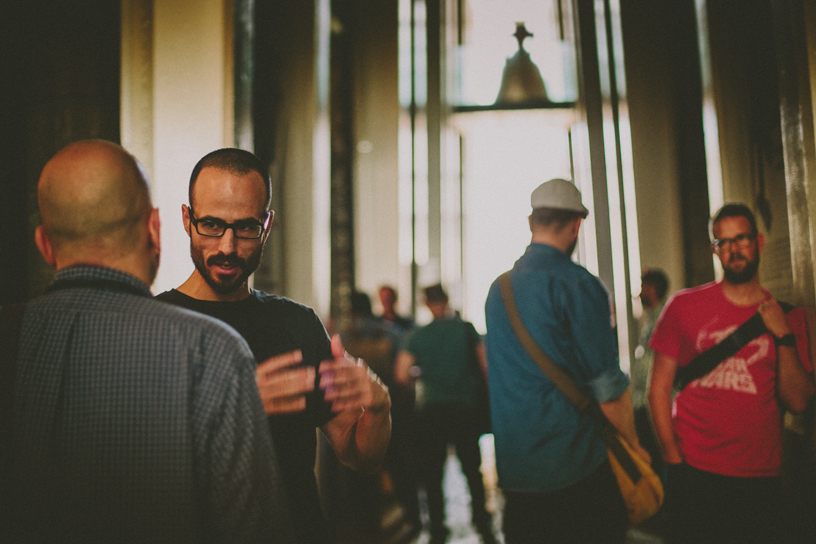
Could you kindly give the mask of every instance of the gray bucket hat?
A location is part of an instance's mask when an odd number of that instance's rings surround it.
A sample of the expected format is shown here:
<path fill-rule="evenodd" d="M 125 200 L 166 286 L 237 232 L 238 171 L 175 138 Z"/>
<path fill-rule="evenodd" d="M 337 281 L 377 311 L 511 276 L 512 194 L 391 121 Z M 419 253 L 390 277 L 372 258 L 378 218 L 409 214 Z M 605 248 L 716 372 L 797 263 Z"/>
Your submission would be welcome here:
<path fill-rule="evenodd" d="M 560 178 L 556 178 L 545 182 L 538 186 L 531 194 L 531 205 L 533 209 L 540 208 L 547 208 L 567 210 L 576 212 L 585 218 L 589 213 L 587 208 L 582 204 L 581 193 L 572 182 Z"/>

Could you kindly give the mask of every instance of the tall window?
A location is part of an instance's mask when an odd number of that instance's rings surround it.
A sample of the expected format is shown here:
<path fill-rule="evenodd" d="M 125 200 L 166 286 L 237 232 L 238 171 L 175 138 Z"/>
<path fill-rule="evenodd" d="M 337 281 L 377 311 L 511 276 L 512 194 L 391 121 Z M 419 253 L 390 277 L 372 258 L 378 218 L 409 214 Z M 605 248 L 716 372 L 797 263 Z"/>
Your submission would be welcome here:
<path fill-rule="evenodd" d="M 529 243 L 530 235 L 527 220 L 530 210 L 530 194 L 537 185 L 553 177 L 572 178 L 570 155 L 570 129 L 572 114 L 569 110 L 540 110 L 484 111 L 454 114 L 450 122 L 460 130 L 463 140 L 463 245 L 465 294 L 463 312 L 484 333 L 484 304 L 491 282 L 501 273 L 510 268 Z M 498 2 L 487 0 L 467 0 L 460 12 L 461 42 L 455 54 L 457 78 L 452 102 L 464 105 L 490 105 L 496 100 L 506 60 L 517 52 L 519 46 L 514 35 L 517 22 L 523 22 L 533 36 L 524 40 L 523 46 L 539 69 L 546 85 L 548 97 L 552 102 L 568 102 L 576 99 L 574 51 L 568 22 L 557 1 L 517 0 Z"/>

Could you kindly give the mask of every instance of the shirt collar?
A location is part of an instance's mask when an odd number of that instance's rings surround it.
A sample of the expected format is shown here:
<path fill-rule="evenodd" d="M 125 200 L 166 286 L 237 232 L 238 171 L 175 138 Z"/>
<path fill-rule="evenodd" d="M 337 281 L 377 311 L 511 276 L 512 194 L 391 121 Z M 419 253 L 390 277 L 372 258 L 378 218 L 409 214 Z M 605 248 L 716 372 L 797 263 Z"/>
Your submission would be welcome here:
<path fill-rule="evenodd" d="M 528 245 L 524 254 L 520 260 L 523 261 L 527 261 L 543 259 L 560 259 L 571 260 L 570 256 L 555 247 L 541 243 L 532 243 Z"/>
<path fill-rule="evenodd" d="M 56 273 L 48 289 L 53 289 L 76 282 L 84 282 L 91 283 L 95 281 L 105 283 L 122 285 L 126 291 L 129 291 L 151 297 L 150 288 L 143 282 L 136 277 L 122 271 L 106 267 L 91 265 L 75 265 L 62 269 Z"/>

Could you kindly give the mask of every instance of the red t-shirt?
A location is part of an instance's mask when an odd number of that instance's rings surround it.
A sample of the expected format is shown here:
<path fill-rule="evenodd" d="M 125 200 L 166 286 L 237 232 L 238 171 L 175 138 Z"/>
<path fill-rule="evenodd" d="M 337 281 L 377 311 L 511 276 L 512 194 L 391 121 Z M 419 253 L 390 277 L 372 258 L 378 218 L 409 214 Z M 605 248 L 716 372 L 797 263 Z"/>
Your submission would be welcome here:
<path fill-rule="evenodd" d="M 687 463 L 699 469 L 728 476 L 747 477 L 775 476 L 779 474 L 781 455 L 782 414 L 776 395 L 776 352 L 771 334 L 765 334 L 750 342 L 731 358 L 727 359 L 707 375 L 690 383 L 674 399 L 672 414 L 675 433 L 678 437 L 680 449 Z M 719 282 L 677 292 L 668 302 L 657 323 L 649 344 L 653 350 L 678 361 L 678 369 L 689 363 L 695 356 L 721 341 L 756 312 L 758 305 L 738 306 L 727 300 Z M 807 371 L 811 370 L 804 312 L 797 308 L 786 315 L 796 338 L 800 357 Z"/>

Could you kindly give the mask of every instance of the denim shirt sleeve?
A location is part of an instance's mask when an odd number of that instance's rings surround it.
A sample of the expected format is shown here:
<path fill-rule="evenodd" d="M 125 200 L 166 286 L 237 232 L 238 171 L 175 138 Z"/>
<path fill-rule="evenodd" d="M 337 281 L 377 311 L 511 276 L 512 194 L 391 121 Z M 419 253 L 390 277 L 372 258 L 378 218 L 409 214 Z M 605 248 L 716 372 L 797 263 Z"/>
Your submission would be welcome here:
<path fill-rule="evenodd" d="M 617 399 L 625 392 L 629 385 L 629 380 L 625 374 L 618 368 L 609 370 L 589 381 L 588 385 L 592 390 L 594 398 L 599 402 L 608 402 Z"/>
<path fill-rule="evenodd" d="M 578 373 L 599 402 L 606 402 L 617 398 L 624 393 L 629 384 L 628 377 L 620 370 L 616 336 L 611 324 L 611 313 L 608 294 L 598 279 L 588 274 L 564 287 L 564 308 L 574 342 L 574 355 L 578 365 Z"/>

